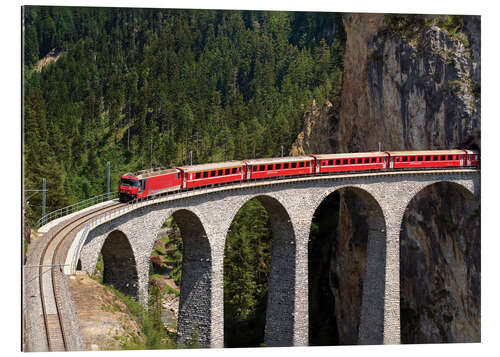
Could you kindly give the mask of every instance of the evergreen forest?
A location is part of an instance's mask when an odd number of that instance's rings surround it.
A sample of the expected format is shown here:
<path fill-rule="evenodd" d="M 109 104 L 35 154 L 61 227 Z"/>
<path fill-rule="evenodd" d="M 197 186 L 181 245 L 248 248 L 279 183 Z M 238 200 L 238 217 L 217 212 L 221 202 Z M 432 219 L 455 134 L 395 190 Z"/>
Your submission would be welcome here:
<path fill-rule="evenodd" d="M 23 10 L 24 142 L 24 189 L 42 189 L 42 177 L 47 179 L 47 212 L 106 192 L 106 161 L 111 163 L 111 190 L 117 190 L 118 178 L 125 172 L 159 166 L 169 167 L 189 163 L 189 152 L 193 151 L 193 164 L 238 159 L 280 156 L 281 144 L 287 153 L 302 126 L 302 117 L 314 98 L 320 105 L 326 98 L 336 104 L 340 93 L 345 35 L 340 14 L 327 13 L 105 8 L 25 6 Z M 29 200 L 31 223 L 41 215 L 41 195 L 36 195 Z M 42 61 L 49 53 L 54 61 Z"/>
<path fill-rule="evenodd" d="M 106 189 L 106 164 L 111 161 L 111 190 L 116 192 L 119 178 L 123 173 L 158 166 L 169 167 L 188 163 L 191 150 L 194 164 L 239 159 L 280 156 L 281 145 L 287 153 L 302 128 L 302 118 L 314 99 L 320 106 L 326 99 L 339 106 L 345 38 L 341 14 L 293 12 L 59 7 L 25 6 L 23 10 L 24 81 L 23 106 L 23 174 L 25 190 L 42 189 L 42 177 L 47 179 L 47 212 L 104 193 Z M 226 347 L 260 346 L 263 342 L 272 235 L 268 213 L 258 200 L 251 200 L 238 212 L 226 241 L 226 258 L 224 262 L 225 342 Z M 27 206 L 32 226 L 41 215 L 41 195 L 32 195 Z"/>

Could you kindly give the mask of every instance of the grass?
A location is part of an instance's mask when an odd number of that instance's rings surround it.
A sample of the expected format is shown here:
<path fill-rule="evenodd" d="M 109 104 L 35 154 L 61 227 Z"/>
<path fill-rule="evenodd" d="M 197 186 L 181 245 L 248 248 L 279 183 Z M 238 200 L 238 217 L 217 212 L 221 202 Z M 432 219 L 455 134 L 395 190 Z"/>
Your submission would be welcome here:
<path fill-rule="evenodd" d="M 176 296 L 180 296 L 180 291 L 171 287 L 168 285 L 166 285 L 164 291 L 166 293 L 171 294 L 175 294 Z"/>
<path fill-rule="evenodd" d="M 152 287 L 149 292 L 150 297 L 147 309 L 138 301 L 124 294 L 112 286 L 106 284 L 105 287 L 113 292 L 125 305 L 130 315 L 138 324 L 142 333 L 142 340 L 138 335 L 130 334 L 126 337 L 121 337 L 117 338 L 120 342 L 122 349 L 127 350 L 162 349 L 173 349 L 177 347 L 175 342 L 176 338 L 175 334 L 170 333 L 164 328 L 161 316 L 161 302 L 159 289 Z M 113 310 L 117 307 L 117 305 L 109 308 Z"/>

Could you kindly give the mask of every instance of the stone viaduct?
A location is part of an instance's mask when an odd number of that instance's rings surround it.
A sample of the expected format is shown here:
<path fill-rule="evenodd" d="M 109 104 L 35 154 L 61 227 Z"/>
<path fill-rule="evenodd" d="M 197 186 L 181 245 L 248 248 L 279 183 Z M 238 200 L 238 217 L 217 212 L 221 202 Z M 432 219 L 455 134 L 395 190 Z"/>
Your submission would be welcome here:
<path fill-rule="evenodd" d="M 154 200 L 149 203 L 103 222 L 92 229 L 82 239 L 84 243 L 79 255 L 82 269 L 92 274 L 101 251 L 105 266 L 105 279 L 124 292 L 135 295 L 143 302 L 147 302 L 149 259 L 158 233 L 166 219 L 173 215 L 181 231 L 184 249 L 178 328 L 178 341 L 186 343 L 196 332 L 201 347 L 223 347 L 224 339 L 223 263 L 226 236 L 236 213 L 250 199 L 257 198 L 267 210 L 270 218 L 273 238 L 265 334 L 265 343 L 269 346 L 306 346 L 308 342 L 308 242 L 312 217 L 322 201 L 336 190 L 349 189 L 357 193 L 370 212 L 367 253 L 359 331 L 359 344 L 400 343 L 399 246 L 400 231 L 405 210 L 414 196 L 427 186 L 444 181 L 456 186 L 466 197 L 479 199 L 480 175 L 478 170 L 442 170 L 440 171 L 376 173 L 352 175 L 309 177 L 287 180 L 246 183 L 204 190 L 192 195 Z"/>

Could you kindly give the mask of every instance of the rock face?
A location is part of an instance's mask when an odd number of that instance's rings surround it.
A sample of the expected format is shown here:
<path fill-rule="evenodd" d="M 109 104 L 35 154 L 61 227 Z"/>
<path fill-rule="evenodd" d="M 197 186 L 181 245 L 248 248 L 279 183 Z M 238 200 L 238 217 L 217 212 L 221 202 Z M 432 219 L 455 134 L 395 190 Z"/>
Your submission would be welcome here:
<path fill-rule="evenodd" d="M 309 111 L 304 115 L 303 122 L 304 120 L 303 130 L 299 133 L 295 142 L 294 142 L 290 151 L 290 155 L 295 156 L 306 155 L 316 153 L 326 153 L 335 152 L 338 148 L 337 134 L 338 114 L 338 109 L 334 108 L 333 104 L 328 101 L 325 102 L 321 108 L 318 108 L 314 100 Z"/>
<path fill-rule="evenodd" d="M 389 150 L 445 149 L 462 146 L 479 133 L 480 124 L 480 55 L 478 51 L 480 47 L 479 17 L 465 17 L 466 40 L 452 37 L 439 27 L 414 24 L 412 16 L 407 16 L 405 26 L 410 29 L 405 32 L 391 25 L 392 17 L 379 15 L 363 15 L 351 14 L 344 17 L 347 39 L 344 66 L 343 88 L 340 115 L 339 135 L 340 151 L 370 151 L 378 149 L 378 142 L 382 142 L 382 149 Z"/>
<path fill-rule="evenodd" d="M 311 148 L 324 148 L 326 152 L 353 152 L 376 151 L 380 141 L 382 150 L 408 150 L 464 148 L 480 148 L 480 18 L 476 16 L 450 17 L 436 17 L 416 15 L 345 14 L 343 18 L 346 35 L 342 94 L 339 118 L 331 121 L 335 123 L 333 130 L 328 131 L 328 142 L 336 142 L 336 147 L 327 148 L 323 135 L 325 122 L 330 121 L 312 108 L 305 121 L 304 132 L 300 134 L 291 153 L 296 154 L 308 153 Z M 403 220 L 401 239 L 401 338 L 403 343 L 480 342 L 480 204 L 451 184 L 440 184 L 427 188 L 410 203 Z M 329 277 L 336 277 L 329 285 L 335 300 L 336 320 L 339 344 L 355 344 L 359 326 L 360 296 L 362 289 L 365 260 L 363 245 L 356 244 L 365 239 L 356 227 L 365 227 L 367 222 L 359 212 L 366 208 L 359 197 L 341 192 L 339 196 L 339 217 L 335 244 L 346 249 L 333 251 Z M 313 143 L 323 138 L 324 143 Z"/>

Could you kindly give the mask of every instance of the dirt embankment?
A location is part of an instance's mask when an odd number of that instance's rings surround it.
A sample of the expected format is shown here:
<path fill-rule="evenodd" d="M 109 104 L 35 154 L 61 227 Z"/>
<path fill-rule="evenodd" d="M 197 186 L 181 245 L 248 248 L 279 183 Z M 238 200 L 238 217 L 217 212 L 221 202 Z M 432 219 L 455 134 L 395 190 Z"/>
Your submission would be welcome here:
<path fill-rule="evenodd" d="M 79 272 L 69 279 L 72 296 L 78 312 L 78 320 L 84 341 L 86 350 L 113 350 L 120 349 L 120 342 L 126 340 L 131 335 L 135 335 L 140 337 L 141 333 L 138 324 L 130 316 L 124 303 L 109 289 L 90 278 L 87 274 Z"/>

